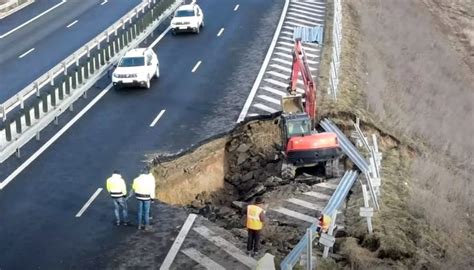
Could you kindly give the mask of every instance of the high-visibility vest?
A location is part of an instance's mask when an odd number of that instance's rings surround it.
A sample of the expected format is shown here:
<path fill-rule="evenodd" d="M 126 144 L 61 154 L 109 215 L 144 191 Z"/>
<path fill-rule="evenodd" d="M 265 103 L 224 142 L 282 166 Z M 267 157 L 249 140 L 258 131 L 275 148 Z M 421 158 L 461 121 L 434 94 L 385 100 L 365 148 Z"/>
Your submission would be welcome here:
<path fill-rule="evenodd" d="M 138 200 L 142 200 L 146 201 L 152 199 L 154 199 L 154 193 L 153 186 L 148 176 L 144 174 L 140 174 L 137 178 L 134 179 L 132 188 L 133 188 L 135 195 Z"/>
<path fill-rule="evenodd" d="M 118 198 L 126 196 L 127 192 L 125 182 L 121 176 L 122 175 L 117 174 L 113 174 L 112 176 L 108 178 L 106 182 L 106 186 L 107 190 L 112 198 Z"/>
<path fill-rule="evenodd" d="M 263 226 L 263 222 L 260 219 L 260 215 L 264 210 L 260 207 L 256 205 L 249 205 L 247 208 L 247 219 L 246 226 L 248 229 L 257 230 L 261 230 Z"/>
<path fill-rule="evenodd" d="M 323 215 L 322 220 L 320 222 L 320 226 L 323 232 L 327 232 L 329 228 L 331 222 L 331 218 L 329 216 L 325 215 Z"/>

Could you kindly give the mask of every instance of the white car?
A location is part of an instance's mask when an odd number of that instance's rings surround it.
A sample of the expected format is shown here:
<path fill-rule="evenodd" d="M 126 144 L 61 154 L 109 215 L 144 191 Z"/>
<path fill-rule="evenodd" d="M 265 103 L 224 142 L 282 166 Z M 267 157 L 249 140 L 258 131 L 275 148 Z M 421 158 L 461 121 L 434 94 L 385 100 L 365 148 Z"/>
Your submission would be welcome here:
<path fill-rule="evenodd" d="M 176 10 L 173 18 L 170 25 L 172 33 L 175 34 L 179 32 L 194 32 L 199 34 L 201 27 L 204 27 L 204 15 L 200 7 L 194 1 L 193 3 L 181 6 Z"/>
<path fill-rule="evenodd" d="M 150 82 L 153 77 L 159 78 L 160 75 L 159 70 L 159 64 L 158 57 L 152 49 L 144 48 L 137 48 L 129 51 L 122 57 L 113 73 L 112 78 L 113 85 L 117 87 L 126 86 L 141 86 L 146 88 L 150 88 Z"/>

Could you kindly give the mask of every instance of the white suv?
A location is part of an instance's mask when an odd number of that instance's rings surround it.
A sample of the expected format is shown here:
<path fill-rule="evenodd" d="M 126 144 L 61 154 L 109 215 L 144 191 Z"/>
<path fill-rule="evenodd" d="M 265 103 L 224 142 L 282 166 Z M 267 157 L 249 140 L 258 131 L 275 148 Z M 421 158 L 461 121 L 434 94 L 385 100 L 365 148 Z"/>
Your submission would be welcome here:
<path fill-rule="evenodd" d="M 159 69 L 159 62 L 157 56 L 152 49 L 144 48 L 137 48 L 129 51 L 120 59 L 119 63 L 113 73 L 112 78 L 113 85 L 117 87 L 126 86 L 140 86 L 150 88 L 150 82 L 153 77 L 157 78 L 160 76 Z"/>
<path fill-rule="evenodd" d="M 182 5 L 176 10 L 173 18 L 170 25 L 172 33 L 175 34 L 179 32 L 194 32 L 199 34 L 201 27 L 204 27 L 204 15 L 200 7 L 194 2 L 187 5 Z"/>

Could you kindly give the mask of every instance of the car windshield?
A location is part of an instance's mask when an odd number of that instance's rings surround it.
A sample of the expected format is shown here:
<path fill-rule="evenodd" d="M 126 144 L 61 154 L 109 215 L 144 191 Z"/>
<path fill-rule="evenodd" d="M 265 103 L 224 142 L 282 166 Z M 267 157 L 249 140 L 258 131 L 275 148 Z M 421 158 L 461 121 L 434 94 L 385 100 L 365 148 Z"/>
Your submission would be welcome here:
<path fill-rule="evenodd" d="M 192 10 L 178 10 L 175 15 L 175 17 L 190 17 L 194 16 L 194 11 Z"/>
<path fill-rule="evenodd" d="M 144 57 L 123 57 L 119 65 L 119 67 L 129 67 L 140 66 L 144 66 L 145 61 Z"/>
<path fill-rule="evenodd" d="M 290 138 L 291 137 L 296 135 L 309 134 L 310 132 L 310 123 L 308 120 L 304 120 L 302 121 L 292 121 L 287 123 L 288 134 Z"/>

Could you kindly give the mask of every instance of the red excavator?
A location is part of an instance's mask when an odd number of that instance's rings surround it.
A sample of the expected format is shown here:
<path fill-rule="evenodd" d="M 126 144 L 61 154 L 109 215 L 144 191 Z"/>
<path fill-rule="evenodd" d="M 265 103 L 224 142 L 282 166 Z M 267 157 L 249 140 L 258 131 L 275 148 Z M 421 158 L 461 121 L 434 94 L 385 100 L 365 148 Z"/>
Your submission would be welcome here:
<path fill-rule="evenodd" d="M 296 168 L 316 166 L 320 163 L 331 162 L 338 159 L 342 154 L 337 137 L 336 133 L 326 132 L 318 133 L 316 129 L 316 89 L 300 39 L 295 41 L 293 53 L 292 70 L 289 88 L 288 86 L 289 95 L 282 97 L 281 103 L 282 109 L 282 114 L 280 123 L 284 150 L 284 159 L 281 174 L 283 179 L 293 179 L 296 175 Z M 297 93 L 297 87 L 299 74 L 301 74 L 302 81 L 304 86 L 304 96 Z"/>

